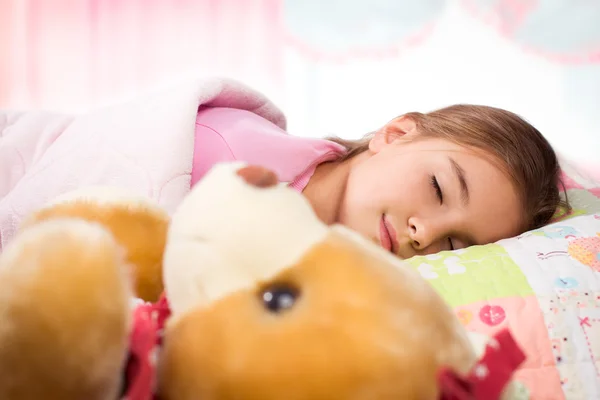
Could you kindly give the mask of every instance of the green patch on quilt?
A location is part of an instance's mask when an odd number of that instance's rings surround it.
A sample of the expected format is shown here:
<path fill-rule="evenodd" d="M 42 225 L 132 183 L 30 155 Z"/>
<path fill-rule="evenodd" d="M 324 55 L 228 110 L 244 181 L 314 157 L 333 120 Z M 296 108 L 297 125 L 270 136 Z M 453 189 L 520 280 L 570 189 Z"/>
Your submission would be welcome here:
<path fill-rule="evenodd" d="M 432 285 L 452 307 L 498 298 L 511 297 L 520 297 L 533 295 L 533 291 L 522 272 L 503 247 L 497 244 L 491 244 L 483 246 L 475 246 L 465 249 L 452 252 L 444 252 L 427 256 L 417 256 L 406 260 L 409 264 L 419 271 L 422 276 L 429 281 Z"/>

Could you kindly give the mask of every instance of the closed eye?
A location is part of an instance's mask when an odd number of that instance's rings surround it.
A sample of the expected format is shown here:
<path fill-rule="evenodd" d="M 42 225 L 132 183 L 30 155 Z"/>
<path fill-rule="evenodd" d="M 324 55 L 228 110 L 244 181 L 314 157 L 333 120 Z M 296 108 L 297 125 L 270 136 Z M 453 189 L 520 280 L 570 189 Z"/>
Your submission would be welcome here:
<path fill-rule="evenodd" d="M 431 184 L 433 188 L 434 189 L 440 203 L 441 205 L 443 202 L 443 194 L 440 186 L 438 182 L 436 177 L 433 174 L 431 177 Z"/>

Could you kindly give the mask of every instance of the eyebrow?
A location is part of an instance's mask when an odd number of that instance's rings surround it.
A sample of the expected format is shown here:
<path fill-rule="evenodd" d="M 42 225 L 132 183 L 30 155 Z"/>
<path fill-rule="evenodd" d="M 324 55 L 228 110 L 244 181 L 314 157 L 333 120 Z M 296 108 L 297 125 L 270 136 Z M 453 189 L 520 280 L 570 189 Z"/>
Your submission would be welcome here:
<path fill-rule="evenodd" d="M 453 170 L 458 180 L 460 185 L 461 195 L 461 199 L 464 205 L 468 205 L 469 201 L 469 190 L 467 182 L 465 176 L 465 171 L 452 157 L 448 157 L 450 162 Z"/>

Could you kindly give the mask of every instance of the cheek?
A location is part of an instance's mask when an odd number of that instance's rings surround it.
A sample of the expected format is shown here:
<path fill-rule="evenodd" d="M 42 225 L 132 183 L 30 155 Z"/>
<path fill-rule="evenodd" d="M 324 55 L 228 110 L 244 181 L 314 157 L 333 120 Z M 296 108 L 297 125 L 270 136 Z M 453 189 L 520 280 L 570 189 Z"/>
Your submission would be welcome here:
<path fill-rule="evenodd" d="M 380 195 L 383 192 L 370 182 L 363 183 L 362 180 L 349 178 L 345 189 L 343 201 L 341 207 L 341 216 L 346 221 L 356 220 L 358 218 L 367 211 L 377 207 L 381 202 Z"/>
<path fill-rule="evenodd" d="M 521 223 L 521 205 L 513 190 L 505 185 L 497 185 L 494 187 L 489 187 L 487 193 L 483 193 L 479 196 L 480 200 L 476 204 L 477 212 L 474 212 L 474 220 L 478 224 L 480 229 L 486 233 L 490 238 L 488 241 L 494 241 L 500 238 L 513 236 L 520 233 L 519 230 Z"/>
<path fill-rule="evenodd" d="M 373 218 L 380 213 L 386 203 L 386 197 L 390 189 L 381 179 L 377 179 L 377 177 L 362 171 L 354 171 L 348 178 L 344 192 L 344 197 L 339 212 L 339 222 L 362 233 L 366 229 L 372 225 Z"/>
<path fill-rule="evenodd" d="M 425 173 L 421 171 L 416 171 L 405 174 L 397 179 L 395 183 L 388 186 L 386 195 L 387 200 L 395 203 L 409 205 L 407 204 L 422 205 L 429 204 L 434 195 L 433 188 L 430 186 L 429 179 Z"/>
<path fill-rule="evenodd" d="M 402 210 L 418 203 L 431 202 L 433 190 L 429 185 L 427 173 L 419 167 L 420 160 L 405 156 L 401 157 L 380 157 L 375 156 L 356 166 L 349 176 L 345 193 L 345 206 L 352 212 L 360 212 L 361 210 L 393 208 Z"/>
<path fill-rule="evenodd" d="M 364 204 L 371 203 L 381 197 L 386 191 L 389 184 L 384 170 L 382 171 L 374 160 L 369 159 L 358 165 L 352 170 L 348 177 L 345 190 L 346 200 L 350 203 Z"/>
<path fill-rule="evenodd" d="M 508 200 L 504 203 L 500 204 L 497 202 L 486 207 L 489 221 L 488 226 L 495 226 L 497 231 L 505 237 L 519 234 L 519 228 L 521 224 L 521 212 L 520 205 L 513 201 Z"/>

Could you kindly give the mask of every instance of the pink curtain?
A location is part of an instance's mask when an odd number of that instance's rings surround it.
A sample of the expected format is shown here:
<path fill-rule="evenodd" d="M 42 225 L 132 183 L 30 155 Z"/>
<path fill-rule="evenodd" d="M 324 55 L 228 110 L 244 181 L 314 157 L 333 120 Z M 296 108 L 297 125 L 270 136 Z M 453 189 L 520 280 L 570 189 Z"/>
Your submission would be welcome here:
<path fill-rule="evenodd" d="M 364 0 L 329 1 L 315 0 L 0 0 L 0 108 L 39 108 L 78 111 L 142 94 L 150 87 L 165 85 L 189 75 L 221 75 L 234 77 L 265 93 L 286 112 L 289 130 L 296 135 L 338 135 L 356 139 L 404 111 L 425 111 L 460 101 L 501 106 L 528 117 L 566 156 L 597 167 L 600 144 L 600 0 L 378 0 L 372 3 Z"/>
<path fill-rule="evenodd" d="M 83 109 L 137 93 L 157 84 L 166 83 L 186 75 L 228 75 L 255 84 L 276 97 L 281 87 L 281 37 L 279 33 L 281 9 L 280 0 L 2 0 L 0 5 L 0 107 L 68 109 Z"/>

